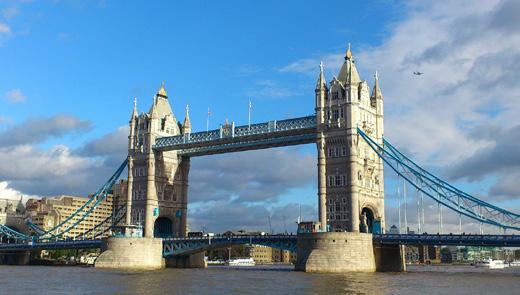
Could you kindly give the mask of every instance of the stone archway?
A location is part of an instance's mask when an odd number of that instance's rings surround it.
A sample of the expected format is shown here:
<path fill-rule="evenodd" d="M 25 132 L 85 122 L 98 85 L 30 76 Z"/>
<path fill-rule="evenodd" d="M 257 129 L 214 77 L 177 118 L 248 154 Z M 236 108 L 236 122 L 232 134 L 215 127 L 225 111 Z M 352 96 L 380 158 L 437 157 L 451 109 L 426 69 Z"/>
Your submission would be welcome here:
<path fill-rule="evenodd" d="M 163 237 L 161 238 L 168 237 L 172 237 L 173 235 L 173 223 L 171 219 L 167 217 L 159 217 L 155 220 L 154 227 L 154 237 Z"/>
<path fill-rule="evenodd" d="M 372 233 L 374 232 L 375 218 L 374 212 L 370 208 L 366 207 L 364 207 L 361 212 L 360 219 L 360 232 Z"/>

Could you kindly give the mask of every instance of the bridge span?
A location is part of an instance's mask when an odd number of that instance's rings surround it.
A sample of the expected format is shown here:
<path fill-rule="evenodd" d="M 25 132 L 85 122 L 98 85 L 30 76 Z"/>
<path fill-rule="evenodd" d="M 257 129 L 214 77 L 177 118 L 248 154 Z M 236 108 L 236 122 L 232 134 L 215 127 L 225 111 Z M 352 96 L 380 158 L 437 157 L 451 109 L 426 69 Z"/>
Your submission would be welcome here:
<path fill-rule="evenodd" d="M 520 238 L 514 235 L 483 235 L 483 224 L 503 230 L 520 230 L 520 215 L 464 192 L 426 170 L 402 153 L 384 137 L 384 100 L 376 73 L 371 91 L 367 81 L 361 79 L 349 46 L 340 72 L 327 83 L 321 64 L 314 94 L 314 115 L 238 126 L 227 121 L 214 130 L 192 132 L 188 106 L 183 124 L 177 121 L 164 85 L 160 87 L 148 112 L 138 113 L 136 101 L 129 122 L 128 155 L 117 170 L 79 209 L 50 228 L 27 219 L 28 232 L 20 231 L 0 223 L 0 251 L 81 248 L 101 248 L 105 250 L 98 259 L 102 267 L 133 268 L 145 265 L 151 269 L 163 267 L 162 258 L 189 255 L 193 256 L 187 264 L 198 265 L 194 260 L 200 261 L 202 251 L 216 247 L 238 244 L 259 244 L 298 252 L 297 270 L 310 271 L 374 271 L 383 269 L 397 271 L 405 270 L 403 245 L 516 246 L 520 246 Z M 188 200 L 190 161 L 191 157 L 303 144 L 312 143 L 317 146 L 317 202 L 318 220 L 309 223 L 310 230 L 297 236 L 276 235 L 240 237 L 186 238 L 188 227 Z M 423 197 L 437 205 L 439 220 L 439 233 L 442 233 L 442 207 L 459 215 L 459 233 L 462 233 L 462 217 L 480 224 L 480 235 L 444 234 L 388 234 L 385 218 L 385 165 L 391 169 L 403 183 L 405 228 L 407 233 L 406 204 L 406 183 L 416 195 L 418 207 L 424 205 Z M 128 173 L 124 196 L 114 206 L 112 215 L 84 232 L 83 236 L 76 234 L 69 240 L 71 234 L 107 197 L 124 170 Z M 102 243 L 95 238 L 116 229 L 123 229 L 122 237 L 112 237 Z M 424 213 L 417 209 L 418 232 L 424 231 Z M 167 239 L 159 239 L 164 236 L 172 236 Z"/>
<path fill-rule="evenodd" d="M 297 240 L 298 236 L 290 234 L 286 235 L 254 235 L 232 236 L 218 235 L 214 237 L 189 237 L 184 238 L 174 237 L 162 239 L 163 247 L 163 256 L 186 255 L 206 251 L 212 249 L 224 248 L 235 245 L 261 245 L 283 250 L 287 250 L 293 252 L 297 252 Z M 520 247 L 520 235 L 489 235 L 455 234 L 373 234 L 373 244 L 380 245 L 437 246 L 470 246 L 493 247 Z M 48 250 L 67 249 L 91 249 L 100 248 L 102 244 L 102 240 L 78 240 L 32 243 L 22 243 L 0 244 L 0 252 L 17 250 L 22 251 Z"/>

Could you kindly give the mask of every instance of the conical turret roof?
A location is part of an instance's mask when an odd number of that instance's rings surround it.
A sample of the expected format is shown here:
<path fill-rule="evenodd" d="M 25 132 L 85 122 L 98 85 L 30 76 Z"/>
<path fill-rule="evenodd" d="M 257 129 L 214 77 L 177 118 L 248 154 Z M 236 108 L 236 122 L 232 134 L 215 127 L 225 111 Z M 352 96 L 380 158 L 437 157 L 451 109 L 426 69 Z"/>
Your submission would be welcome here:
<path fill-rule="evenodd" d="M 351 51 L 350 47 L 350 43 L 349 42 L 348 48 L 346 52 L 344 64 L 342 66 L 338 75 L 338 80 L 344 84 L 356 84 L 361 82 L 361 80 L 359 76 L 359 74 L 355 65 L 354 58 Z"/>

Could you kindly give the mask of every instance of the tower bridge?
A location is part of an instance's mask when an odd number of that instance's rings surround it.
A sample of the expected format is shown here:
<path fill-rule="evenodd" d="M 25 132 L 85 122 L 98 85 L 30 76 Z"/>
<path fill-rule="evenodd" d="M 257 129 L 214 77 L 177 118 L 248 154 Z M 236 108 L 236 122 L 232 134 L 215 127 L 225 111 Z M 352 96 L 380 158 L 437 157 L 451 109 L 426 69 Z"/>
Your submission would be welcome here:
<path fill-rule="evenodd" d="M 78 211 L 48 231 L 26 221 L 31 232 L 21 232 L 0 224 L 0 234 L 18 243 L 0 244 L 0 251 L 9 250 L 27 251 L 41 249 L 102 247 L 103 252 L 96 263 L 98 267 L 142 268 L 158 268 L 163 266 L 163 256 L 167 265 L 202 266 L 200 253 L 211 248 L 234 244 L 255 243 L 298 251 L 296 269 L 307 271 L 345 271 L 404 270 L 403 244 L 438 245 L 520 245 L 520 239 L 515 236 L 417 235 L 386 235 L 384 196 L 384 163 L 412 187 L 438 204 L 482 224 L 488 224 L 504 229 L 520 230 L 520 215 L 487 203 L 456 188 L 421 167 L 394 147 L 384 136 L 384 120 L 383 97 L 376 72 L 371 90 L 366 81 L 360 77 L 349 45 L 340 72 L 327 83 L 321 63 L 315 90 L 315 107 L 313 115 L 303 117 L 238 126 L 234 122 L 221 124 L 218 129 L 192 133 L 188 106 L 182 124 L 176 119 L 164 84 L 158 89 L 148 112 L 139 113 L 135 101 L 129 124 L 128 157 L 109 179 Z M 190 161 L 192 157 L 303 144 L 316 143 L 318 160 L 318 221 L 314 222 L 308 232 L 301 231 L 297 236 L 278 236 L 193 239 L 186 237 Z M 63 236 L 88 216 L 107 195 L 125 168 L 127 168 L 127 194 L 115 204 L 113 214 L 88 231 L 87 236 L 65 240 Z M 124 235 L 98 241 L 99 234 L 114 230 L 114 226 L 124 226 Z M 135 237 L 135 229 L 143 226 L 143 237 Z"/>

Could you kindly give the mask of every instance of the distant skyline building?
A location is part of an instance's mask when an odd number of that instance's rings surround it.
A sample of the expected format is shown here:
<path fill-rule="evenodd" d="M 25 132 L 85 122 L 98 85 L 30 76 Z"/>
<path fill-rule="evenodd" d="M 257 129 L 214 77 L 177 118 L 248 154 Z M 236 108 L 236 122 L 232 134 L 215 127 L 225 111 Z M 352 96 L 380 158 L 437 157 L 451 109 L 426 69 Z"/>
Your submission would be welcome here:
<path fill-rule="evenodd" d="M 5 225 L 18 230 L 22 230 L 23 224 L 25 217 L 25 212 L 26 210 L 22 200 L 22 197 L 18 200 L 8 199 L 0 199 L 0 224 Z M 0 234 L 0 239 L 5 242 L 5 237 L 2 237 L 2 234 Z"/>
<path fill-rule="evenodd" d="M 62 195 L 53 198 L 29 199 L 26 204 L 26 216 L 30 218 L 34 224 L 45 230 L 49 230 L 62 222 L 73 214 L 88 201 L 88 198 L 74 196 Z M 84 232 L 92 228 L 110 216 L 112 212 L 112 197 L 110 194 L 93 210 L 91 214 L 68 232 L 62 235 L 65 238 L 83 238 Z M 72 218 L 68 223 L 73 224 L 81 218 L 83 214 L 78 214 Z M 99 232 L 94 231 L 88 234 L 88 238 Z M 85 208 L 89 209 L 89 205 Z M 99 236 L 107 236 L 105 234 Z"/>
<path fill-rule="evenodd" d="M 391 226 L 387 233 L 388 234 L 399 234 L 399 230 L 397 226 L 395 224 Z"/>

